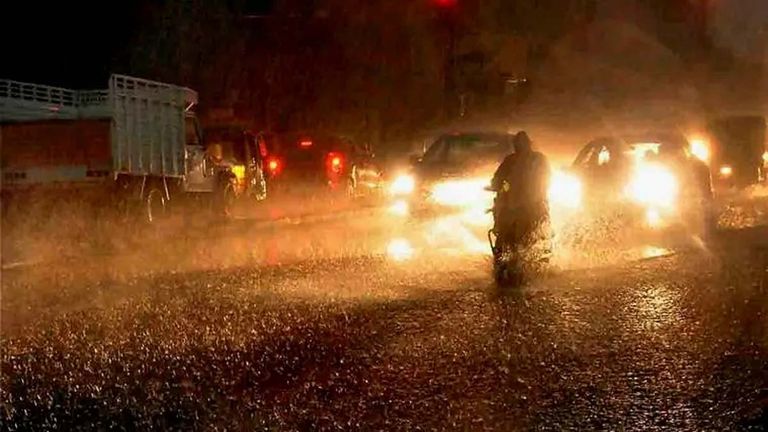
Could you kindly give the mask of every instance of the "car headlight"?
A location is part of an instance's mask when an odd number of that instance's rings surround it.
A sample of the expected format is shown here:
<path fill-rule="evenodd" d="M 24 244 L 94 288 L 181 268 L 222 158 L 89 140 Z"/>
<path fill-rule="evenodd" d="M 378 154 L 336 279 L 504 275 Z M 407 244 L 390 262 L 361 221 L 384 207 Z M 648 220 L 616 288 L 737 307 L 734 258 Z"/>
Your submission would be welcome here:
<path fill-rule="evenodd" d="M 710 158 L 710 150 L 705 140 L 701 139 L 692 139 L 690 142 L 690 149 L 691 153 L 697 158 L 706 163 L 708 163 Z"/>
<path fill-rule="evenodd" d="M 663 166 L 655 164 L 642 164 L 636 171 L 627 189 L 627 193 L 632 200 L 640 204 L 668 208 L 673 206 L 677 200 L 678 192 L 678 183 L 676 177 L 670 170 Z"/>
<path fill-rule="evenodd" d="M 582 200 L 582 184 L 580 179 L 574 175 L 560 171 L 555 171 L 552 175 L 550 182 L 548 193 L 548 198 L 551 204 L 571 208 L 576 208 L 580 207 Z"/>
<path fill-rule="evenodd" d="M 409 206 L 407 201 L 400 199 L 391 204 L 389 208 L 389 212 L 397 216 L 407 216 L 409 212 Z"/>
<path fill-rule="evenodd" d="M 414 191 L 415 187 L 415 180 L 413 176 L 409 174 L 402 174 L 397 176 L 391 184 L 389 190 L 392 195 L 406 195 L 410 194 Z"/>
<path fill-rule="evenodd" d="M 467 179 L 443 181 L 434 185 L 431 191 L 431 198 L 435 203 L 446 206 L 457 207 L 465 207 L 469 208 L 474 207 L 485 209 L 492 205 L 494 193 L 485 189 L 489 182 L 488 178 L 478 178 L 474 179 Z"/>
<path fill-rule="evenodd" d="M 719 175 L 724 178 L 727 178 L 733 175 L 733 168 L 729 165 L 722 165 L 719 170 Z"/>

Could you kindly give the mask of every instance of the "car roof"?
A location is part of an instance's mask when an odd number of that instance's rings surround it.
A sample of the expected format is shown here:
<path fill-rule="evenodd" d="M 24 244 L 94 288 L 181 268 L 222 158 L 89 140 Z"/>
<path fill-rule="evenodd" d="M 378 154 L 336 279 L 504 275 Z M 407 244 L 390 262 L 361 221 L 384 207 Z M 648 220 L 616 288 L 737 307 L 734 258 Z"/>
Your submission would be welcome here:
<path fill-rule="evenodd" d="M 595 144 L 610 145 L 620 145 L 630 147 L 636 144 L 656 143 L 666 148 L 685 148 L 687 145 L 687 140 L 682 134 L 675 132 L 647 132 L 640 133 L 606 136 L 599 137 L 590 141 L 589 145 Z"/>
<path fill-rule="evenodd" d="M 513 137 L 513 135 L 508 133 L 490 132 L 461 132 L 459 133 L 449 133 L 443 134 L 437 139 L 456 138 L 476 138 L 509 139 Z"/>

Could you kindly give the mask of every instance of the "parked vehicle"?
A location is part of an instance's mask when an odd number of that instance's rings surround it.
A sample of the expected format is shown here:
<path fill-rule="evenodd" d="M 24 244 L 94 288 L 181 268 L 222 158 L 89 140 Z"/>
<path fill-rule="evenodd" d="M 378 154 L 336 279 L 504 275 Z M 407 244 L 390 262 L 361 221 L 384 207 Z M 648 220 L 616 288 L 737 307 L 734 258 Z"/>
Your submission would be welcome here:
<path fill-rule="evenodd" d="M 72 196 L 85 197 L 96 205 L 140 211 L 141 217 L 150 222 L 155 221 L 173 207 L 193 197 L 212 204 L 217 212 L 225 213 L 234 191 L 231 168 L 213 165 L 206 155 L 197 121 L 192 109 L 197 102 L 197 93 L 190 89 L 168 84 L 121 75 L 111 75 L 107 89 L 91 91 L 75 90 L 0 79 L 0 139 L 2 143 L 3 198 L 17 201 L 25 198 L 46 196 L 62 199 Z"/>

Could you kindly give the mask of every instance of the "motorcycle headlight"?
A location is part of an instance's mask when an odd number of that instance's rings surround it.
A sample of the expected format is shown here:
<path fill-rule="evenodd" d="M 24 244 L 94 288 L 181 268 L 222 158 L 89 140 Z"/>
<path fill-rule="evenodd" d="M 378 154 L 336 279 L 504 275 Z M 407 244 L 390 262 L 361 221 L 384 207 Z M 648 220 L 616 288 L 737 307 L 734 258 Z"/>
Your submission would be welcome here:
<path fill-rule="evenodd" d="M 571 174 L 560 171 L 555 171 L 552 175 L 550 182 L 548 193 L 548 199 L 552 205 L 557 205 L 569 208 L 577 208 L 581 205 L 582 199 L 582 184 L 579 178 Z"/>
<path fill-rule="evenodd" d="M 394 179 L 390 186 L 389 190 L 392 195 L 406 195 L 410 194 L 414 191 L 415 187 L 415 180 L 413 176 L 409 174 L 401 174 Z"/>
<path fill-rule="evenodd" d="M 674 174 L 668 168 L 654 164 L 648 164 L 638 167 L 627 189 L 628 196 L 634 201 L 640 204 L 658 207 L 671 207 L 676 203 L 678 192 L 678 183 Z"/>

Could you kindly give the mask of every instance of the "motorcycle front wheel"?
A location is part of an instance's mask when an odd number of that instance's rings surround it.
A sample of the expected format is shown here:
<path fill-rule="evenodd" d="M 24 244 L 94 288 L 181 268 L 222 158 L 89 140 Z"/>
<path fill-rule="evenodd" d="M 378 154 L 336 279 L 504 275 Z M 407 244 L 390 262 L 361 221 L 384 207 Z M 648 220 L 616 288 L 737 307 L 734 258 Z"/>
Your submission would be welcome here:
<path fill-rule="evenodd" d="M 520 286 L 524 281 L 524 273 L 518 255 L 512 246 L 504 244 L 500 245 L 497 242 L 493 247 L 493 273 L 494 279 L 498 286 L 511 287 Z"/>

